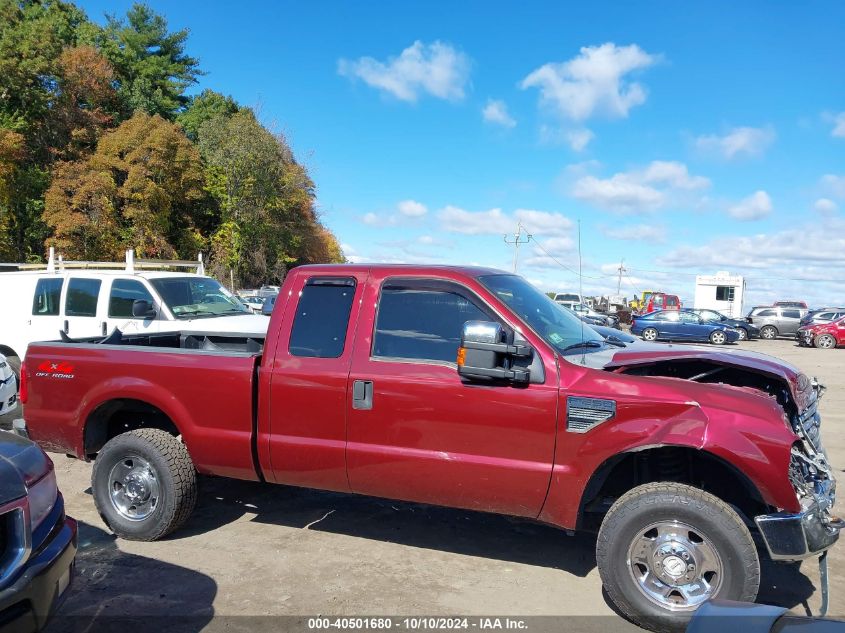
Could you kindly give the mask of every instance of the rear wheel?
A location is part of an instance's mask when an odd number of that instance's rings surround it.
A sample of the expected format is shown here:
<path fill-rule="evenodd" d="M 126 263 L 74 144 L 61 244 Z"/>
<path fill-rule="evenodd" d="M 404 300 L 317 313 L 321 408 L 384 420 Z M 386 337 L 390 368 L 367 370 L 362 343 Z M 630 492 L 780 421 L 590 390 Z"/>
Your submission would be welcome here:
<path fill-rule="evenodd" d="M 642 338 L 647 341 L 656 341 L 658 337 L 658 331 L 654 328 L 649 327 L 644 329 L 642 333 Z"/>
<path fill-rule="evenodd" d="M 836 347 L 836 339 L 832 335 L 828 334 L 823 334 L 815 338 L 814 343 L 815 347 L 823 349 L 832 349 Z"/>
<path fill-rule="evenodd" d="M 759 587 L 760 569 L 756 548 L 750 533 L 737 513 L 715 496 L 688 485 L 672 483 L 654 483 L 638 486 L 618 499 L 606 515 L 599 531 L 596 555 L 601 578 L 609 597 L 621 612 L 638 625 L 654 631 L 682 631 L 697 607 L 707 600 L 714 598 L 743 601 L 754 601 Z"/>
<path fill-rule="evenodd" d="M 727 340 L 727 336 L 723 330 L 716 330 L 710 333 L 709 339 L 712 344 L 717 345 L 723 345 Z"/>
<path fill-rule="evenodd" d="M 776 338 L 778 334 L 777 329 L 773 326 L 767 325 L 761 328 L 760 334 L 761 338 L 768 340 L 772 340 Z"/>
<path fill-rule="evenodd" d="M 195 506 L 197 495 L 196 473 L 185 445 L 177 438 L 164 430 L 147 428 L 128 432 L 117 436 L 107 442 L 96 458 L 92 472 L 92 487 L 95 504 L 102 519 L 116 535 L 128 540 L 151 541 L 159 539 L 180 527 L 189 517 Z"/>

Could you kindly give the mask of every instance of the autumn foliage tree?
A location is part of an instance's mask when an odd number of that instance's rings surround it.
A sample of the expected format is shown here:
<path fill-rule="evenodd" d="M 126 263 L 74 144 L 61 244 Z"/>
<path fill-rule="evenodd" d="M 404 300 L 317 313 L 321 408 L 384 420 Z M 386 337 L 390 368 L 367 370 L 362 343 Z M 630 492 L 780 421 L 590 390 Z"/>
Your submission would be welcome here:
<path fill-rule="evenodd" d="M 59 248 L 70 257 L 86 259 L 119 258 L 125 248 L 133 247 L 140 257 L 173 258 L 181 255 L 193 257 L 203 245 L 202 236 L 196 231 L 193 220 L 205 200 L 202 162 L 197 150 L 184 135 L 180 127 L 159 117 L 140 112 L 101 138 L 94 154 L 82 160 L 60 163 L 46 197 L 44 219 L 54 232 L 48 243 Z"/>

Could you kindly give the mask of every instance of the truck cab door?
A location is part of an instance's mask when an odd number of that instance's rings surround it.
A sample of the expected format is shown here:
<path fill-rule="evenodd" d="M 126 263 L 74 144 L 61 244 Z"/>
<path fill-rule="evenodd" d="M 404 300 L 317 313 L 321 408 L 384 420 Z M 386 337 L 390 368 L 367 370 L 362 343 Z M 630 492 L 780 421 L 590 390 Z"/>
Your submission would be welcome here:
<path fill-rule="evenodd" d="M 350 486 L 355 493 L 530 517 L 539 515 L 550 482 L 555 443 L 558 376 L 554 361 L 546 362 L 544 383 L 518 387 L 466 382 L 458 376 L 456 361 L 463 324 L 471 320 L 498 321 L 506 325 L 490 306 L 463 284 L 435 279 L 381 277 L 374 271 L 363 298 L 363 305 L 378 307 L 362 312 L 352 363 L 347 406 L 347 462 Z"/>
<path fill-rule="evenodd" d="M 346 467 L 346 428 L 348 380 L 361 296 L 367 277 L 366 272 L 358 273 L 302 275 L 294 278 L 287 297 L 279 297 L 276 311 L 283 310 L 275 350 L 265 349 L 265 355 L 272 355 L 272 360 L 260 369 L 270 375 L 261 377 L 262 383 L 267 385 L 268 403 L 262 406 L 270 425 L 258 435 L 261 450 L 266 450 L 270 464 L 268 478 L 278 483 L 330 490 L 349 491 Z"/>
<path fill-rule="evenodd" d="M 108 293 L 107 310 L 106 318 L 101 324 L 104 336 L 116 328 L 125 334 L 152 334 L 160 331 L 161 304 L 156 302 L 152 294 L 142 281 L 137 278 L 115 278 L 110 281 Z M 132 312 L 133 304 L 137 300 L 147 301 L 156 312 L 156 316 L 134 317 Z"/>

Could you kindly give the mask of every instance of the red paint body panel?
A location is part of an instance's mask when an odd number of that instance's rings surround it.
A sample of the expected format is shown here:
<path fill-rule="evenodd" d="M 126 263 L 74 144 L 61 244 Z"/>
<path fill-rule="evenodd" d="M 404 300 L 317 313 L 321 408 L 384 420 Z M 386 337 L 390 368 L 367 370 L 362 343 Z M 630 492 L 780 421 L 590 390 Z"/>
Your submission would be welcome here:
<path fill-rule="evenodd" d="M 590 368 L 562 359 L 476 279 L 499 271 L 457 267 L 341 265 L 299 267 L 287 276 L 270 322 L 256 386 L 253 382 L 255 357 L 194 352 L 56 344 L 33 344 L 27 357 L 30 398 L 26 411 L 31 436 L 48 449 L 82 455 L 84 426 L 98 406 L 113 398 L 137 398 L 161 408 L 178 427 L 199 470 L 207 473 L 254 480 L 257 467 L 269 481 L 534 517 L 566 528 L 576 528 L 583 491 L 598 468 L 618 454 L 661 445 L 675 445 L 710 451 L 746 475 L 769 505 L 796 511 L 798 502 L 787 477 L 790 446 L 796 439 L 774 399 L 748 390 L 665 378 L 636 376 Z M 370 353 L 381 283 L 392 277 L 429 278 L 454 282 L 524 336 L 544 363 L 545 383 L 518 387 L 494 387 L 462 383 L 453 364 L 372 358 Z M 357 284 L 343 352 L 339 358 L 301 358 L 288 353 L 290 332 L 303 284 L 312 276 L 353 277 Z M 764 355 L 676 347 L 638 351 L 636 346 L 618 351 L 610 368 L 678 358 L 701 359 L 753 368 L 785 380 L 800 402 L 803 376 L 795 368 Z M 583 396 L 616 400 L 616 417 L 582 434 L 566 431 L 567 396 Z M 373 381 L 373 409 L 359 411 L 350 404 L 354 380 Z M 73 379 L 37 374 L 37 366 L 47 361 L 73 366 Z M 252 463 L 253 404 L 257 407 L 256 446 L 259 464 Z"/>
<path fill-rule="evenodd" d="M 845 317 L 838 320 L 828 323 L 821 323 L 812 325 L 804 326 L 799 329 L 799 336 L 804 332 L 809 332 L 812 341 L 821 334 L 830 334 L 835 338 L 837 347 L 845 345 Z"/>

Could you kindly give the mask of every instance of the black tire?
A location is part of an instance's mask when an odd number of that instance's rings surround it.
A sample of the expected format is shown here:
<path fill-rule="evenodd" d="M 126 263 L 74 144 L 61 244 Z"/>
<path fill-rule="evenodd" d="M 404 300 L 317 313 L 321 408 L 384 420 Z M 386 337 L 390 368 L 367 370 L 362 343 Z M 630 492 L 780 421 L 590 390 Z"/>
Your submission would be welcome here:
<path fill-rule="evenodd" d="M 837 344 L 836 338 L 829 334 L 823 334 L 818 336 L 813 340 L 813 344 L 816 348 L 827 349 L 832 349 L 836 348 Z"/>
<path fill-rule="evenodd" d="M 773 340 L 777 338 L 778 334 L 777 328 L 771 325 L 766 325 L 761 328 L 760 333 L 760 338 L 767 340 Z"/>
<path fill-rule="evenodd" d="M 724 331 L 720 330 L 714 330 L 709 336 L 709 340 L 711 344 L 716 345 L 724 345 L 727 341 L 727 335 Z"/>
<path fill-rule="evenodd" d="M 196 472 L 186 447 L 178 438 L 163 430 L 146 428 L 132 431 L 113 437 L 97 455 L 92 472 L 92 489 L 96 508 L 106 525 L 118 536 L 128 540 L 153 541 L 161 538 L 182 526 L 190 516 L 196 504 L 197 496 L 197 481 Z M 118 504 L 113 501 L 113 490 L 117 490 L 112 474 L 119 464 L 131 464 L 134 460 L 146 464 L 156 487 L 155 503 L 150 502 L 150 515 L 140 519 L 132 519 L 118 509 Z"/>
<path fill-rule="evenodd" d="M 652 342 L 657 340 L 659 335 L 658 331 L 654 328 L 648 327 L 643 330 L 642 335 L 643 340 Z"/>
<path fill-rule="evenodd" d="M 651 483 L 634 488 L 616 501 L 603 520 L 597 540 L 596 559 L 602 581 L 610 599 L 627 618 L 641 627 L 658 632 L 675 632 L 684 630 L 695 609 L 674 611 L 650 599 L 635 578 L 634 568 L 641 570 L 630 553 L 631 548 L 650 532 L 649 527 L 659 522 L 678 522 L 694 529 L 688 535 L 697 534 L 707 546 L 717 553 L 720 564 L 720 578 L 711 575 L 709 582 L 715 585 L 711 598 L 753 602 L 757 595 L 760 579 L 760 565 L 755 544 L 748 529 L 738 514 L 729 506 L 711 494 L 687 485 L 674 483 Z M 669 555 L 666 560 L 664 572 L 669 571 Z M 663 549 L 652 557 L 657 561 Z"/>

